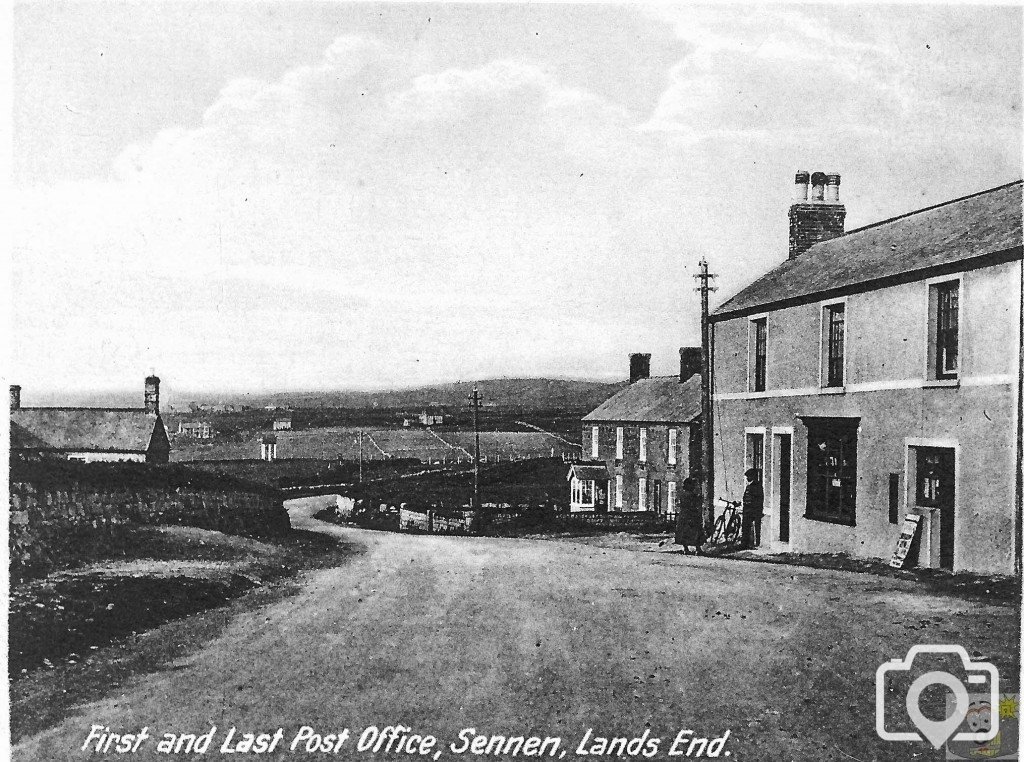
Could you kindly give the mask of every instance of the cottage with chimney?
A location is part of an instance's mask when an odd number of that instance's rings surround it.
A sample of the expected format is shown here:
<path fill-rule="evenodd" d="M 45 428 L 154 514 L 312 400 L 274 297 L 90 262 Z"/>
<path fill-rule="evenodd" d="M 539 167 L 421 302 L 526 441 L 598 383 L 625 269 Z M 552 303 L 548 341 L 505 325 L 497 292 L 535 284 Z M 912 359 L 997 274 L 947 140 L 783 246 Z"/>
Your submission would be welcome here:
<path fill-rule="evenodd" d="M 568 476 L 571 492 L 570 511 L 626 512 L 647 511 L 670 517 L 676 513 L 678 491 L 687 476 L 696 475 L 700 464 L 700 348 L 686 347 L 680 349 L 680 372 L 678 376 L 650 377 L 650 354 L 631 354 L 629 385 L 583 418 L 583 455 L 587 460 L 573 465 Z"/>
<path fill-rule="evenodd" d="M 139 408 L 21 407 L 21 386 L 10 386 L 11 456 L 29 459 L 51 457 L 88 462 L 101 461 L 141 461 L 155 463 L 168 463 L 170 444 L 159 410 L 159 377 L 150 376 L 145 379 L 144 406 Z"/>
<path fill-rule="evenodd" d="M 839 174 L 796 173 L 796 199 L 789 211 L 789 258 L 718 307 L 712 315 L 715 381 L 715 493 L 738 500 L 744 488 L 744 470 L 755 467 L 762 474 L 766 500 L 761 542 L 773 550 L 844 553 L 885 560 L 893 555 L 906 513 L 921 517 L 911 560 L 924 567 L 1008 574 L 1019 568 L 1021 527 L 1018 483 L 1022 273 L 1021 182 L 1016 182 L 845 232 Z"/>

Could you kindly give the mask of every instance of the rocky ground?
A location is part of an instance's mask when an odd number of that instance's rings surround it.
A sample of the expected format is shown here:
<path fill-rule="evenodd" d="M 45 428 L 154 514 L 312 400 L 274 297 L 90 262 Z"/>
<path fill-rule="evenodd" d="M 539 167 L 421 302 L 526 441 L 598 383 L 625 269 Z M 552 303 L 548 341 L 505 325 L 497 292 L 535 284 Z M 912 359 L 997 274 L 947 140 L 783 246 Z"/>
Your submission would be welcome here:
<path fill-rule="evenodd" d="M 279 540 L 263 541 L 189 527 L 136 527 L 116 554 L 95 556 L 84 563 L 36 578 L 14 581 L 10 587 L 8 667 L 12 710 L 12 734 L 15 739 L 61 717 L 74 702 L 100 695 L 136 671 L 161 668 L 166 659 L 202 641 L 214 620 L 226 621 L 239 611 L 296 590 L 295 577 L 301 570 L 345 563 L 356 550 L 323 535 L 301 531 Z"/>

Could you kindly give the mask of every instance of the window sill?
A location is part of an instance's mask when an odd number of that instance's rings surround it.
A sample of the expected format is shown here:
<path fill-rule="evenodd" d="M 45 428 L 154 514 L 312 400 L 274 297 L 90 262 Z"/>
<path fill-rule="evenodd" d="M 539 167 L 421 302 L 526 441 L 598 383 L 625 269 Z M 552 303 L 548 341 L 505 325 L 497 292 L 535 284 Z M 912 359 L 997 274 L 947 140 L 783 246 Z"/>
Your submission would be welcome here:
<path fill-rule="evenodd" d="M 959 378 L 952 378 L 950 379 L 928 379 L 924 381 L 923 386 L 925 388 L 940 388 L 944 387 L 957 388 L 960 386 L 960 382 Z"/>
<path fill-rule="evenodd" d="M 840 395 L 846 393 L 846 386 L 833 386 L 831 387 L 823 387 L 819 389 L 820 394 L 827 395 Z"/>
<path fill-rule="evenodd" d="M 804 513 L 803 517 L 804 519 L 818 522 L 851 527 L 857 526 L 855 520 L 843 519 L 835 517 L 828 517 Z"/>

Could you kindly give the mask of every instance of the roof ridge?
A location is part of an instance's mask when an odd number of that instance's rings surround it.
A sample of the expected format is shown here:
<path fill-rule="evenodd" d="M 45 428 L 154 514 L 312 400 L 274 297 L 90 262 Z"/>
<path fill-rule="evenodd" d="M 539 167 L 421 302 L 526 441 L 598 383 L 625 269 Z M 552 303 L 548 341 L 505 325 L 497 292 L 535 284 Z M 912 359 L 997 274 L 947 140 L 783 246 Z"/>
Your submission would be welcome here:
<path fill-rule="evenodd" d="M 881 220 L 844 232 L 842 237 L 896 221 L 911 216 L 936 209 L 1007 188 L 1024 183 L 1024 179 L 1019 179 L 1005 184 L 963 196 L 958 198 L 952 199 Z"/>

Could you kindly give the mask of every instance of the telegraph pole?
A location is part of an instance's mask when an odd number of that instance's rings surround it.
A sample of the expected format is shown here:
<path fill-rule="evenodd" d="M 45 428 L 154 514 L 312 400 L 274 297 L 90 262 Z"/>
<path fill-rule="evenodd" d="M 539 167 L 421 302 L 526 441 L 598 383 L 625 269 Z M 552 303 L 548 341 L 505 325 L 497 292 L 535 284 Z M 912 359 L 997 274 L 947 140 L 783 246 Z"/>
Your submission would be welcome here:
<path fill-rule="evenodd" d="M 712 388 L 713 384 L 713 338 L 709 318 L 709 293 L 718 290 L 709 284 L 717 275 L 709 273 L 707 260 L 703 257 L 699 263 L 699 273 L 693 277 L 701 284 L 697 289 L 701 295 L 701 380 L 702 486 L 703 509 L 705 525 L 714 521 L 714 481 Z"/>
<path fill-rule="evenodd" d="M 358 431 L 359 457 L 359 483 L 361 484 L 363 480 L 363 432 L 361 428 Z"/>
<path fill-rule="evenodd" d="M 473 509 L 478 512 L 478 518 L 481 507 L 479 489 L 480 438 L 479 437 L 479 425 L 478 416 L 480 397 L 476 383 L 474 383 L 472 393 L 469 398 L 473 405 L 473 423 L 475 443 L 474 453 L 473 470 L 474 481 L 473 484 Z"/>
<path fill-rule="evenodd" d="M 1024 572 L 1024 555 L 1022 555 L 1022 543 L 1024 543 L 1024 263 L 1021 263 L 1021 274 L 1019 305 L 1017 386 L 1016 390 L 1017 402 L 1016 416 L 1017 420 L 1015 476 L 1015 530 L 1016 540 L 1014 552 L 1014 572 L 1019 578 Z"/>

